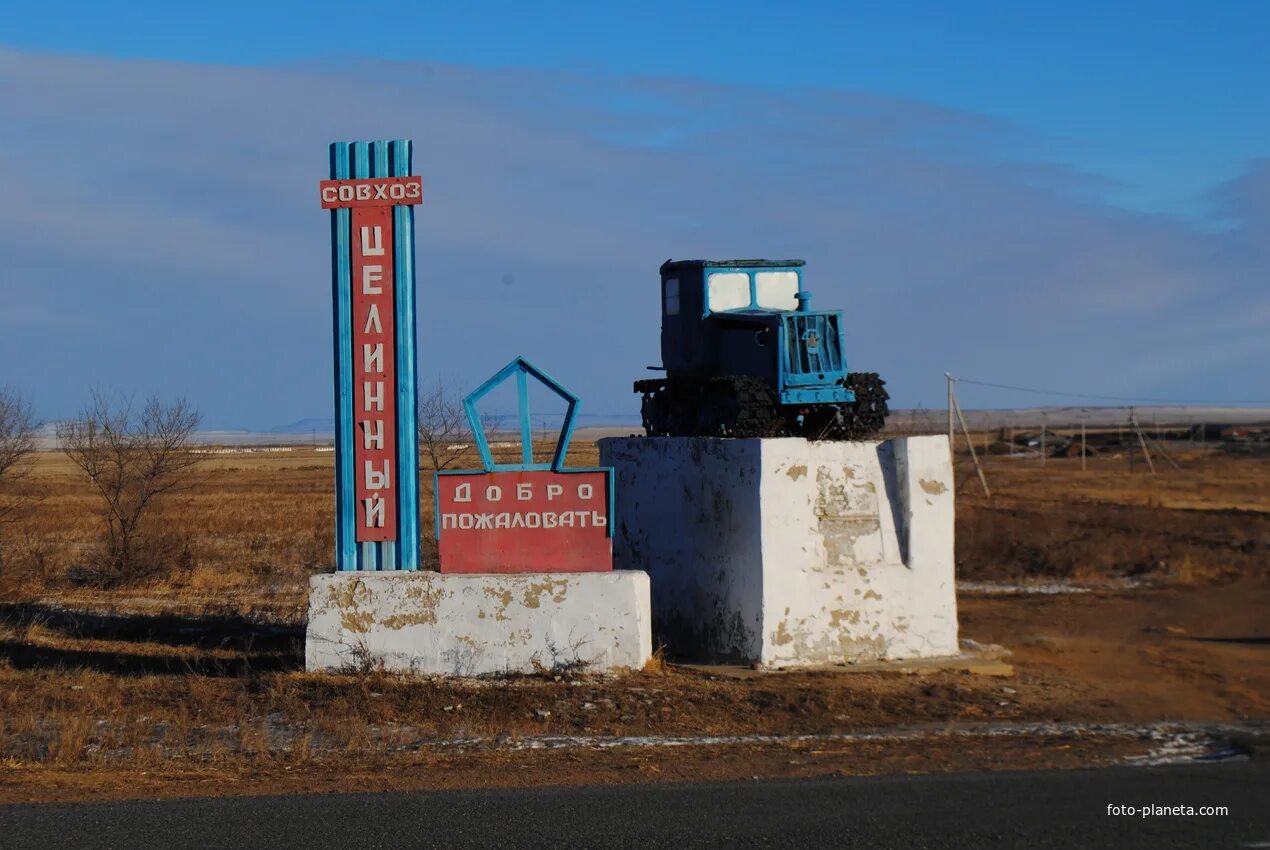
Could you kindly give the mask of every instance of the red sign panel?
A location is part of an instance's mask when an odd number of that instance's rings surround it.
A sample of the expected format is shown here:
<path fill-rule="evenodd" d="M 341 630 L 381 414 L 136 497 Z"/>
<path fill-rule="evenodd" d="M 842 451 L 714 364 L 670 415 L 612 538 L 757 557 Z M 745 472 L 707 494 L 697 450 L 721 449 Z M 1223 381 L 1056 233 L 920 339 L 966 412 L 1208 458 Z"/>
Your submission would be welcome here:
<path fill-rule="evenodd" d="M 388 206 L 364 206 L 351 209 L 352 269 L 354 460 L 356 515 L 355 539 L 359 542 L 396 540 L 397 534 L 397 458 L 393 254 L 392 209 Z"/>
<path fill-rule="evenodd" d="M 596 572 L 612 570 L 608 471 L 559 472 L 546 470 L 448 473 L 437 477 L 436 490 L 440 569 L 441 573 Z"/>
<path fill-rule="evenodd" d="M 422 178 L 417 176 L 375 178 L 320 181 L 321 206 L 325 209 L 374 206 L 413 205 L 422 203 Z"/>

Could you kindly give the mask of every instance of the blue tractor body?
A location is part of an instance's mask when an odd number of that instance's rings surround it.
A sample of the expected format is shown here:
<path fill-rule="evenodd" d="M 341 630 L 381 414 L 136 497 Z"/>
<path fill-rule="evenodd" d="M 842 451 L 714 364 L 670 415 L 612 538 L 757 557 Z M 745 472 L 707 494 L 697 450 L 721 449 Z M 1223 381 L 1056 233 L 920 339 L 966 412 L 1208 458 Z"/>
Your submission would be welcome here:
<path fill-rule="evenodd" d="M 805 434 L 815 436 L 853 436 L 881 428 L 879 415 L 866 415 L 871 425 L 861 429 L 858 415 L 862 410 L 857 391 L 860 376 L 849 373 L 843 347 L 841 311 L 810 310 L 810 294 L 803 286 L 803 261 L 797 260 L 668 261 L 661 268 L 662 324 L 661 349 L 666 378 L 636 382 L 636 391 L 644 393 L 644 424 L 650 434 L 713 436 L 769 436 L 779 434 Z M 870 396 L 865 413 L 885 415 L 885 394 L 879 381 L 865 392 Z"/>

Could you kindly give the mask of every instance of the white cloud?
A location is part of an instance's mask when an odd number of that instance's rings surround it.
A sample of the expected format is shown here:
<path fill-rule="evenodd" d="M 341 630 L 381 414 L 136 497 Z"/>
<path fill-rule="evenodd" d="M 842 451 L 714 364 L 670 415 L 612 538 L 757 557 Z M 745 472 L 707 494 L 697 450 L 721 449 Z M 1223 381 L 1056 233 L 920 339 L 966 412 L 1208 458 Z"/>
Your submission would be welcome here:
<path fill-rule="evenodd" d="M 656 267 L 669 256 L 804 256 L 817 307 L 845 309 L 850 359 L 886 374 L 899 403 L 934 402 L 945 368 L 995 380 L 1108 394 L 1242 397 L 1270 394 L 1263 368 L 1270 346 L 1260 324 L 1238 322 L 1265 309 L 1270 170 L 1264 162 L 1214 196 L 1234 228 L 1218 234 L 1165 218 L 1133 214 L 1089 200 L 1096 177 L 1028 158 L 1029 142 L 1020 128 L 936 105 L 851 92 L 771 92 L 682 79 L 596 77 L 413 64 L 261 69 L 121 61 L 0 51 L 0 109 L 10 128 L 0 139 L 0 291 L 9 310 L 0 352 L 11 363 L 33 344 L 51 352 L 28 379 L 49 414 L 72 409 L 95 374 L 114 374 L 113 385 L 178 386 L 200 399 L 212 423 L 262 426 L 319 413 L 329 405 L 328 229 L 315 197 L 328 140 L 412 136 L 427 200 L 419 212 L 421 375 L 451 374 L 470 386 L 516 352 L 536 359 L 580 393 L 590 411 L 636 410 L 628 383 L 657 359 Z"/>

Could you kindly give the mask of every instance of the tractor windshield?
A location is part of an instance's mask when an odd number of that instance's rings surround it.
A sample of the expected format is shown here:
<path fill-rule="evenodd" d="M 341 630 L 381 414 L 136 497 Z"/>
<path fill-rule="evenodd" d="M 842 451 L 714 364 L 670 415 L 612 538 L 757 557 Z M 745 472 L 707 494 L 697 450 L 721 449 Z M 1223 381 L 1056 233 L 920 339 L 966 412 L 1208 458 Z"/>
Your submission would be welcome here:
<path fill-rule="evenodd" d="M 723 312 L 747 309 L 751 303 L 749 274 L 742 272 L 709 274 L 707 286 L 708 306 L 710 312 Z"/>
<path fill-rule="evenodd" d="M 758 308 L 787 311 L 797 310 L 798 305 L 797 295 L 799 290 L 798 273 L 791 271 L 774 271 L 755 273 L 755 286 L 756 304 Z"/>

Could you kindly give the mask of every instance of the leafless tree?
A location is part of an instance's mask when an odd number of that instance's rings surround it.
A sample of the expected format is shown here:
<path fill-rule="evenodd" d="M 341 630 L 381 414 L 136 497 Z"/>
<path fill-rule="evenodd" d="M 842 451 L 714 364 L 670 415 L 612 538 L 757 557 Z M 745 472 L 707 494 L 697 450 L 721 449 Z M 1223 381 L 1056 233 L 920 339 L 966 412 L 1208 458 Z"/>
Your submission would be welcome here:
<path fill-rule="evenodd" d="M 29 402 L 13 389 L 0 387 L 0 484 L 10 484 L 21 478 L 24 472 L 21 460 L 35 449 L 35 434 L 38 427 Z M 16 496 L 6 495 L 0 497 L 0 523 L 12 519 L 22 504 L 22 499 Z"/>
<path fill-rule="evenodd" d="M 419 447 L 422 458 L 436 470 L 443 470 L 457 462 L 462 455 L 463 451 L 454 451 L 452 446 L 473 439 L 463 404 L 456 390 L 439 380 L 431 389 L 420 394 L 417 406 L 417 420 Z"/>
<path fill-rule="evenodd" d="M 469 455 L 474 439 L 459 390 L 439 380 L 432 389 L 420 395 L 417 406 L 417 426 L 421 460 L 436 470 L 445 470 Z M 479 418 L 487 438 L 499 431 L 502 421 L 500 417 L 480 413 Z"/>
<path fill-rule="evenodd" d="M 96 389 L 76 420 L 60 424 L 56 430 L 61 448 L 101 497 L 101 513 L 105 526 L 102 579 L 118 581 L 137 576 L 137 570 L 154 572 L 162 565 L 142 562 L 138 546 L 142 524 L 158 498 L 184 488 L 202 457 L 193 450 L 192 437 L 201 419 L 197 411 L 184 397 L 168 403 L 152 396 L 138 409 L 129 398 L 114 399 Z"/>

